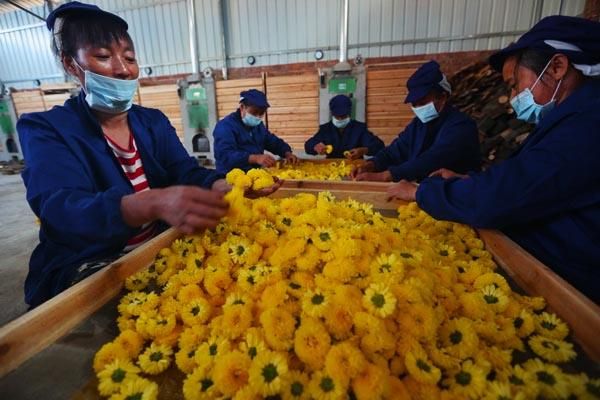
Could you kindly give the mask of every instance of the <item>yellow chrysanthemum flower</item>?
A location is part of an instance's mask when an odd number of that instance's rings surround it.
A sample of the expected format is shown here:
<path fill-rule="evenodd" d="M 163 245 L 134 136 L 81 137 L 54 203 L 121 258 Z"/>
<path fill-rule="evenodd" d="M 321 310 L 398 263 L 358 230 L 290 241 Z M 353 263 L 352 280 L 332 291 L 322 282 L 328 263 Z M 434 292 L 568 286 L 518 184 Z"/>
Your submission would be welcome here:
<path fill-rule="evenodd" d="M 312 317 L 319 317 L 323 316 L 328 306 L 328 296 L 330 296 L 319 289 L 307 291 L 304 296 L 302 302 L 302 308 L 304 312 L 308 315 Z"/>
<path fill-rule="evenodd" d="M 473 360 L 466 360 L 461 365 L 459 369 L 450 372 L 450 376 L 443 383 L 450 388 L 450 391 L 465 398 L 473 399 L 477 399 L 481 397 L 486 387 L 486 378 L 487 372 L 471 361 Z"/>
<path fill-rule="evenodd" d="M 297 371 L 290 370 L 285 378 L 281 389 L 279 394 L 283 400 L 310 400 L 309 386 L 309 377 L 304 373 Z"/>
<path fill-rule="evenodd" d="M 98 389 L 99 393 L 103 396 L 109 396 L 120 391 L 121 387 L 127 379 L 130 379 L 137 376 L 141 369 L 138 368 L 129 361 L 115 360 L 115 361 L 105 366 L 103 370 L 98 373 L 98 378 L 99 382 Z"/>
<path fill-rule="evenodd" d="M 134 330 L 130 329 L 127 329 L 122 331 L 119 335 L 113 342 L 117 344 L 127 351 L 129 357 L 134 358 L 138 356 L 142 349 L 144 344 L 144 340 L 141 335 Z"/>
<path fill-rule="evenodd" d="M 294 334 L 295 330 L 296 320 L 289 312 L 284 309 L 278 308 L 270 308 L 261 313 L 260 318 L 260 322 L 264 330 L 264 338 L 266 342 L 272 349 L 280 351 L 288 350 L 292 347 Z"/>
<path fill-rule="evenodd" d="M 325 362 L 325 371 L 331 376 L 337 380 L 347 385 L 351 379 L 355 378 L 366 366 L 367 360 L 358 348 L 348 341 L 333 345 L 327 354 Z"/>
<path fill-rule="evenodd" d="M 223 310 L 223 319 L 222 324 L 224 330 L 230 339 L 235 339 L 243 335 L 251 325 L 253 320 L 252 310 L 250 305 L 236 304 L 225 307 Z"/>
<path fill-rule="evenodd" d="M 523 364 L 524 369 L 530 373 L 531 382 L 526 382 L 537 384 L 540 391 L 540 395 L 546 398 L 564 398 L 568 397 L 569 389 L 569 383 L 563 372 L 555 365 L 545 363 L 538 359 L 531 359 Z"/>
<path fill-rule="evenodd" d="M 351 385 L 352 389 L 355 394 L 357 399 L 361 400 L 372 399 L 381 399 L 386 391 L 387 375 L 384 370 L 380 367 L 371 363 L 366 363 L 364 367 L 356 377 L 352 381 Z M 394 398 L 394 395 L 399 395 L 394 393 L 390 398 Z"/>
<path fill-rule="evenodd" d="M 247 331 L 244 340 L 240 344 L 240 350 L 246 354 L 251 358 L 249 359 L 254 359 L 257 355 L 267 351 L 267 347 L 260 333 L 261 331 L 256 328 L 252 328 Z"/>
<path fill-rule="evenodd" d="M 236 392 L 247 384 L 248 380 L 248 371 L 251 364 L 251 360 L 247 355 L 237 351 L 232 351 L 216 359 L 212 375 L 217 390 L 227 396 L 233 396 Z"/>
<path fill-rule="evenodd" d="M 125 282 L 125 286 L 127 290 L 133 291 L 137 291 L 145 289 L 148 285 L 152 277 L 151 273 L 146 269 L 134 274 L 127 278 Z"/>
<path fill-rule="evenodd" d="M 387 284 L 398 283 L 402 280 L 405 274 L 404 266 L 401 260 L 397 255 L 392 253 L 388 255 L 384 254 L 377 257 L 370 267 L 372 277 L 375 281 L 387 283 Z"/>
<path fill-rule="evenodd" d="M 535 316 L 536 333 L 546 337 L 561 340 L 567 336 L 569 332 L 567 325 L 554 314 L 545 312 L 542 313 L 542 314 Z"/>
<path fill-rule="evenodd" d="M 284 384 L 284 380 L 288 372 L 288 365 L 285 357 L 278 353 L 272 352 L 266 352 L 259 355 L 253 360 L 249 372 L 249 382 L 258 392 L 264 396 L 269 396 L 279 393 Z"/>
<path fill-rule="evenodd" d="M 216 398 L 219 394 L 215 386 L 209 369 L 205 367 L 198 367 L 190 374 L 185 379 L 183 385 L 183 395 L 186 400 L 210 400 Z"/>
<path fill-rule="evenodd" d="M 110 400 L 129 400 L 133 399 L 146 400 L 156 400 L 159 392 L 157 384 L 147 379 L 136 377 L 135 378 L 129 379 L 122 385 L 119 392 L 111 396 Z"/>
<path fill-rule="evenodd" d="M 195 360 L 195 354 L 197 349 L 196 345 L 189 347 L 180 347 L 179 351 L 175 355 L 175 363 L 178 369 L 185 373 L 185 374 L 189 374 L 198 366 Z"/>
<path fill-rule="evenodd" d="M 384 318 L 390 315 L 395 311 L 396 303 L 396 299 L 387 285 L 380 283 L 370 284 L 363 297 L 363 306 L 371 313 L 377 316 Z"/>
<path fill-rule="evenodd" d="M 216 359 L 221 356 L 225 354 L 231 350 L 231 344 L 228 339 L 216 337 L 211 337 L 206 341 L 201 344 L 197 349 L 194 356 L 196 362 L 199 367 L 211 367 Z"/>
<path fill-rule="evenodd" d="M 315 231 L 311 236 L 312 243 L 321 251 L 328 251 L 332 248 L 333 243 L 337 238 L 333 230 L 323 227 L 318 227 Z"/>
<path fill-rule="evenodd" d="M 340 400 L 345 399 L 347 387 L 323 371 L 318 371 L 313 374 L 309 383 L 309 389 L 311 397 L 316 400 Z"/>
<path fill-rule="evenodd" d="M 440 337 L 446 351 L 450 354 L 461 359 L 465 359 L 474 355 L 477 351 L 479 347 L 479 339 L 470 321 L 465 318 L 459 318 L 457 319 L 453 319 L 441 327 L 440 332 Z"/>
<path fill-rule="evenodd" d="M 573 344 L 561 340 L 557 340 L 538 335 L 532 335 L 529 339 L 528 343 L 531 349 L 539 356 L 552 363 L 560 363 L 569 361 L 574 359 L 577 355 L 573 348 Z"/>
<path fill-rule="evenodd" d="M 313 370 L 317 370 L 322 368 L 325 362 L 326 357 L 330 347 L 331 339 L 327 331 L 321 322 L 316 319 L 308 318 L 303 318 L 301 324 L 295 332 L 294 345 L 294 350 L 296 354 L 307 366 Z"/>
<path fill-rule="evenodd" d="M 171 362 L 172 349 L 165 345 L 158 345 L 153 343 L 138 357 L 138 364 L 144 373 L 154 375 L 159 374 L 168 368 Z"/>
<path fill-rule="evenodd" d="M 501 275 L 493 272 L 489 272 L 481 275 L 475 279 L 473 284 L 474 288 L 478 289 L 482 289 L 487 286 L 492 285 L 496 288 L 500 289 L 508 294 L 511 290 L 505 278 Z"/>
<path fill-rule="evenodd" d="M 508 305 L 508 298 L 503 291 L 492 284 L 484 287 L 481 290 L 480 295 L 487 307 L 497 313 L 500 313 L 504 311 Z"/>
<path fill-rule="evenodd" d="M 516 330 L 516 334 L 521 338 L 529 336 L 535 329 L 535 323 L 533 315 L 527 310 L 523 309 L 518 316 L 513 319 L 513 325 Z"/>
<path fill-rule="evenodd" d="M 405 356 L 405 361 L 406 367 L 410 375 L 416 380 L 422 383 L 429 384 L 436 384 L 441 378 L 441 370 L 432 364 L 424 350 L 420 347 L 415 347 L 407 352 Z"/>
<path fill-rule="evenodd" d="M 489 382 L 484 392 L 483 400 L 509 400 L 514 398 L 511 389 L 510 384 L 507 382 L 491 381 L 493 382 Z"/>
<path fill-rule="evenodd" d="M 95 354 L 93 364 L 93 368 L 96 373 L 98 373 L 104 369 L 107 365 L 119 360 L 125 361 L 129 360 L 129 352 L 120 345 L 114 342 L 110 342 L 103 345 L 97 353 Z"/>

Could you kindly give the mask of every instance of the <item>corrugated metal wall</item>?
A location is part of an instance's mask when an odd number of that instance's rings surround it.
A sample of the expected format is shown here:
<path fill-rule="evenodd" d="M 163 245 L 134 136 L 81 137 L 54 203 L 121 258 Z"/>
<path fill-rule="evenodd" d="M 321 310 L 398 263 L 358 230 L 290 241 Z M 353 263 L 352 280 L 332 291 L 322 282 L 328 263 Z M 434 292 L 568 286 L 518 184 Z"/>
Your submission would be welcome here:
<path fill-rule="evenodd" d="M 456 51 L 496 49 L 512 41 L 541 17 L 553 14 L 579 15 L 582 11 L 586 0 L 350 0 L 349 57 L 381 57 Z M 265 65 L 312 61 L 315 49 L 324 49 L 326 59 L 337 59 L 341 0 L 221 0 L 195 0 L 200 68 L 211 67 L 219 70 L 224 64 L 223 55 L 227 54 L 228 67 L 245 67 L 247 56 L 254 55 L 257 66 Z M 141 65 L 151 67 L 154 76 L 189 72 L 191 68 L 188 48 L 189 38 L 185 0 L 91 0 L 103 8 L 119 14 L 129 22 Z M 36 78 L 44 82 L 61 81 L 63 76 L 50 51 L 48 33 L 40 21 L 21 11 L 0 14 L 0 79 L 16 87 L 32 87 Z M 31 10 L 43 16 L 45 10 L 40 7 Z"/>

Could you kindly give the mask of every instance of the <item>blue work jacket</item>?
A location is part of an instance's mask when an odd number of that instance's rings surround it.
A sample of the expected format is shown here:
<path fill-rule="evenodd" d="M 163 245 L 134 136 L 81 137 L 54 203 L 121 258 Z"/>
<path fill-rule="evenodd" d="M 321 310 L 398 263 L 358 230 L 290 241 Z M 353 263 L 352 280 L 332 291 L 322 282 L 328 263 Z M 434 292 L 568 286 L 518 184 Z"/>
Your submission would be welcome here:
<path fill-rule="evenodd" d="M 546 115 L 515 155 L 481 173 L 472 174 L 466 179 L 426 179 L 419 186 L 416 197 L 420 207 L 436 218 L 461 222 L 477 227 L 500 229 L 533 255 L 596 302 L 600 300 L 600 159 L 598 152 L 600 146 L 600 81 L 592 81 L 583 85 Z"/>
<path fill-rule="evenodd" d="M 316 144 L 320 143 L 333 146 L 333 150 L 326 158 L 345 158 L 343 153 L 359 147 L 364 147 L 368 148 L 367 155 L 373 156 L 379 151 L 384 148 L 384 142 L 368 130 L 366 124 L 352 119 L 349 124 L 342 130 L 338 129 L 331 121 L 320 126 L 318 132 L 312 137 L 305 142 L 305 153 L 314 155 L 317 154 L 314 148 Z"/>
<path fill-rule="evenodd" d="M 422 179 L 438 169 L 445 168 L 462 173 L 480 170 L 481 160 L 477 126 L 470 117 L 450 106 L 446 106 L 437 119 L 424 124 L 418 118 L 414 118 L 405 129 L 391 144 L 377 153 L 373 160 L 377 171 L 389 170 L 392 175 L 394 181 L 405 180 L 413 181 Z"/>
<path fill-rule="evenodd" d="M 140 230 L 128 226 L 123 219 L 120 208 L 122 197 L 135 192 L 108 145 L 101 128 L 82 95 L 66 101 L 64 105 L 47 111 L 22 115 L 17 124 L 17 128 L 25 159 L 26 167 L 22 174 L 27 191 L 27 202 L 41 222 L 38 244 L 31 257 L 25 285 L 25 301 L 32 306 L 36 306 L 65 289 L 73 280 L 76 270 L 82 263 L 116 254 L 123 249 L 128 240 Z M 128 114 L 128 122 L 136 142 L 150 188 L 159 188 L 174 185 L 197 185 L 208 189 L 221 175 L 203 168 L 185 150 L 166 116 L 160 111 L 133 105 Z"/>
<path fill-rule="evenodd" d="M 261 166 L 250 164 L 248 160 L 249 156 L 253 154 L 263 154 L 265 150 L 284 158 L 285 154 L 292 151 L 290 146 L 280 138 L 268 131 L 264 124 L 262 123 L 255 127 L 249 127 L 243 123 L 239 109 L 224 118 L 216 124 L 213 135 L 215 146 L 215 151 L 216 167 L 219 172 L 226 173 L 235 168 L 239 168 L 245 171 Z"/>

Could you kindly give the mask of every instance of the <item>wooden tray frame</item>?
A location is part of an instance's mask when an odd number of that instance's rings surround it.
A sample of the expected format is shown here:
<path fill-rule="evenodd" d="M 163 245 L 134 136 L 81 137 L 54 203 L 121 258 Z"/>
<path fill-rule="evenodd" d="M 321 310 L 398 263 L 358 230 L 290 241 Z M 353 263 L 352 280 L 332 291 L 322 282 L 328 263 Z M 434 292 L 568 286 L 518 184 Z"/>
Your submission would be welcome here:
<path fill-rule="evenodd" d="M 169 229 L 146 244 L 136 249 L 90 277 L 82 281 L 26 314 L 0 328 L 0 377 L 16 369 L 24 362 L 58 340 L 121 292 L 126 278 L 151 264 L 159 250 L 169 245 L 182 234 L 173 229 Z M 594 303 L 507 237 L 498 231 L 479 229 L 478 233 L 499 266 L 529 295 L 542 296 L 546 299 L 549 308 L 569 324 L 575 340 L 593 361 L 600 362 L 600 340 L 596 337 L 600 331 L 600 307 Z M 377 210 L 396 210 L 400 202 L 388 202 L 385 193 L 388 183 L 360 182 L 287 181 L 280 190 L 271 196 L 277 198 L 287 197 L 304 192 L 329 191 L 340 199 L 353 198 L 360 201 L 372 203 Z"/>

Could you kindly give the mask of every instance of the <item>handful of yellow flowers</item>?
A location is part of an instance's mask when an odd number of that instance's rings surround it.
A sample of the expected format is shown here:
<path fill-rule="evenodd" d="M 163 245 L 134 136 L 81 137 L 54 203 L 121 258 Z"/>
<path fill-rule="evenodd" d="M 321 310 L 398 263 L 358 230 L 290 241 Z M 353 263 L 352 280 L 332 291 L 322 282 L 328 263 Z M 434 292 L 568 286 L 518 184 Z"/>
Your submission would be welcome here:
<path fill-rule="evenodd" d="M 185 399 L 404 399 L 460 399 L 594 398 L 600 388 L 600 381 L 583 374 L 565 373 L 559 365 L 576 357 L 573 345 L 566 340 L 568 326 L 553 314 L 544 312 L 545 300 L 513 293 L 504 277 L 497 273 L 494 261 L 472 229 L 459 224 L 433 220 L 413 203 L 399 208 L 397 218 L 384 217 L 369 205 L 350 200 L 339 201 L 327 192 L 277 199 L 245 199 L 242 191 L 251 183 L 236 171 L 226 178 L 236 186 L 227 196 L 232 211 L 214 231 L 182 238 L 160 251 L 151 267 L 126 279 L 128 291 L 118 305 L 120 335 L 97 352 L 94 362 L 101 394 L 112 399 L 155 399 L 160 388 L 149 378 L 173 367 L 185 374 L 181 387 Z"/>
<path fill-rule="evenodd" d="M 338 181 L 350 175 L 352 168 L 352 164 L 343 160 L 341 161 L 334 161 L 323 163 L 316 163 L 308 161 L 300 161 L 297 165 L 286 164 L 273 168 L 267 169 L 271 174 L 281 179 L 328 180 L 336 180 Z"/>

